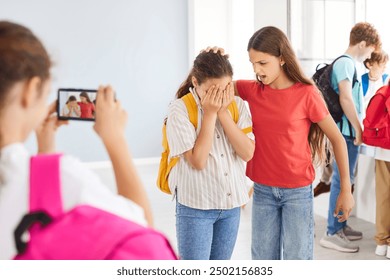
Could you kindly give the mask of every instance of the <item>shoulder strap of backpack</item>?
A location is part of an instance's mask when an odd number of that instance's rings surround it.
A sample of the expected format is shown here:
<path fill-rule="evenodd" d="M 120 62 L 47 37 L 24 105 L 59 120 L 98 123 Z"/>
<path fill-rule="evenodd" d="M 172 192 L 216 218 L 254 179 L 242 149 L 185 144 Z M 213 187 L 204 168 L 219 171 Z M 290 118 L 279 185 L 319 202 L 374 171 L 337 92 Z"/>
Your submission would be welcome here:
<path fill-rule="evenodd" d="M 363 95 L 365 96 L 367 92 L 369 80 L 368 75 L 368 73 L 364 73 L 366 74 L 362 75 L 362 79 L 361 77 L 362 83 Z"/>
<path fill-rule="evenodd" d="M 233 100 L 228 107 L 228 109 L 230 112 L 233 119 L 235 123 L 238 123 L 239 117 L 239 112 L 237 104 L 235 100 Z"/>
<path fill-rule="evenodd" d="M 357 75 L 357 71 L 355 65 L 354 67 L 354 72 L 352 84 L 352 88 L 354 87 L 356 82 L 358 82 Z M 332 68 L 333 70 L 333 66 L 335 62 L 339 59 L 343 57 L 346 57 L 352 60 L 353 62 L 353 60 L 350 56 L 346 55 L 342 55 L 338 57 L 332 62 Z"/>
<path fill-rule="evenodd" d="M 384 74 L 383 73 L 382 78 L 383 83 L 385 83 L 388 76 L 388 74 Z"/>
<path fill-rule="evenodd" d="M 354 87 L 356 82 L 358 82 L 357 77 L 357 71 L 355 65 L 354 67 L 354 73 L 352 85 L 352 89 Z M 338 57 L 332 62 L 332 69 L 334 64 L 339 58 L 346 57 L 352 60 L 353 62 L 353 60 L 350 56 L 346 55 L 342 55 Z M 352 126 L 349 120 L 347 118 L 347 123 L 349 128 L 350 136 L 354 135 L 353 134 L 353 131 Z M 340 130 L 342 133 L 343 129 L 343 120 L 341 120 L 340 125 Z"/>
<path fill-rule="evenodd" d="M 184 101 L 187 109 L 190 122 L 194 125 L 196 131 L 197 128 L 198 120 L 198 110 L 196 102 L 192 94 L 193 93 L 189 93 L 180 98 Z"/>
<path fill-rule="evenodd" d="M 49 216 L 54 217 L 58 216 L 63 213 L 61 192 L 60 169 L 60 160 L 61 154 L 51 154 L 47 155 L 39 155 L 31 157 L 30 162 L 30 187 L 29 204 L 30 212 L 45 210 Z"/>

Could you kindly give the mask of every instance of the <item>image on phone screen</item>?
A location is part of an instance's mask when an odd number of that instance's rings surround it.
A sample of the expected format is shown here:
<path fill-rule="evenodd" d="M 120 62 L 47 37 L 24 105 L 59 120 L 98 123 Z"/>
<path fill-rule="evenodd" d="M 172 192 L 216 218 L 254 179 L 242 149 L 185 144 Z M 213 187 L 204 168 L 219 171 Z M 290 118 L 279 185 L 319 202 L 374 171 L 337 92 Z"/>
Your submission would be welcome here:
<path fill-rule="evenodd" d="M 96 98 L 97 90 L 85 89 L 61 88 L 58 91 L 58 99 L 57 110 L 58 118 L 62 120 L 74 120 L 95 121 L 95 112 Z"/>

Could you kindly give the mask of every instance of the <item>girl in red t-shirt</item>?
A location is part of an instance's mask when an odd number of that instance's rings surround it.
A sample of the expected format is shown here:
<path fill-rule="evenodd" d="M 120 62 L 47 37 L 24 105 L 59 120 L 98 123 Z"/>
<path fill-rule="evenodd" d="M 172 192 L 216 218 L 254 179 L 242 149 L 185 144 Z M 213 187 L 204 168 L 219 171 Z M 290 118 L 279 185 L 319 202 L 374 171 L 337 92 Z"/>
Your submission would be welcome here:
<path fill-rule="evenodd" d="M 253 128 L 256 142 L 254 155 L 247 165 L 247 175 L 254 183 L 254 197 L 252 215 L 252 259 L 313 259 L 314 223 L 312 183 L 315 176 L 313 161 L 321 162 L 324 157 L 324 132 L 332 144 L 341 175 L 341 189 L 335 212 L 341 222 L 347 219 L 355 202 L 352 196 L 346 145 L 344 139 L 328 111 L 320 93 L 311 80 L 305 77 L 288 39 L 282 31 L 274 27 L 269 26 L 256 31 L 249 41 L 248 48 L 249 57 L 258 81 L 235 81 L 235 93 L 248 102 L 252 116 Z M 213 51 L 222 50 L 214 47 Z"/>
<path fill-rule="evenodd" d="M 80 118 L 94 118 L 95 107 L 93 103 L 90 99 L 87 93 L 88 92 L 81 92 L 79 96 L 81 101 L 77 103 L 80 107 L 81 113 Z"/>

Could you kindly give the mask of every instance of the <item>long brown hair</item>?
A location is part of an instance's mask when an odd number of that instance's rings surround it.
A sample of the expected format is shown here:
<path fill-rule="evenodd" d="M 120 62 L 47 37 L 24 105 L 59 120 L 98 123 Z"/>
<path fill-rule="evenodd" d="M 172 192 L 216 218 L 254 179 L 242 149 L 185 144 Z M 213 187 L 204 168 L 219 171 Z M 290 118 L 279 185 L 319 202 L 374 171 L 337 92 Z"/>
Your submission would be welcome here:
<path fill-rule="evenodd" d="M 14 84 L 21 81 L 28 80 L 34 77 L 39 77 L 43 83 L 50 77 L 50 72 L 51 62 L 48 54 L 40 40 L 27 28 L 18 24 L 6 21 L 0 21 L 0 110 L 5 105 L 7 100 L 9 91 Z"/>
<path fill-rule="evenodd" d="M 282 67 L 284 72 L 290 81 L 315 86 L 312 80 L 306 77 L 301 67 L 289 41 L 285 34 L 278 28 L 271 26 L 267 26 L 255 32 L 250 39 L 248 44 L 247 51 L 251 49 L 261 52 L 269 54 L 276 57 L 281 57 L 285 63 Z M 325 153 L 324 142 L 325 137 L 323 132 L 317 124 L 312 123 L 309 132 L 308 139 L 311 150 L 313 162 L 320 163 L 324 161 L 326 157 Z M 257 76 L 257 80 L 261 83 L 261 82 Z M 318 94 L 320 94 L 319 90 L 317 88 Z"/>
<path fill-rule="evenodd" d="M 50 76 L 50 72 L 51 62 L 48 54 L 40 41 L 30 30 L 23 26 L 7 21 L 0 21 L 0 117 L 3 109 L 12 97 L 10 95 L 11 89 L 16 83 L 29 80 L 35 77 L 39 77 L 41 82 L 38 88 L 39 92 L 42 92 L 43 86 L 42 88 L 43 82 L 47 80 Z M 2 135 L 0 135 L 0 139 L 2 139 Z"/>
<path fill-rule="evenodd" d="M 70 103 L 68 102 L 72 102 L 77 101 L 77 98 L 75 96 L 71 95 L 70 97 L 69 95 L 68 101 L 67 99 L 66 104 Z"/>
<path fill-rule="evenodd" d="M 193 66 L 188 76 L 184 82 L 180 86 L 176 94 L 176 98 L 180 98 L 188 93 L 189 93 L 189 88 L 193 86 L 192 81 L 192 77 L 195 77 L 198 83 L 201 84 L 208 79 L 216 78 L 220 78 L 228 76 L 231 77 L 233 76 L 233 70 L 227 56 L 221 55 L 220 52 L 215 53 L 211 52 L 203 52 L 198 55 L 194 61 Z"/>
<path fill-rule="evenodd" d="M 87 92 L 83 91 L 84 92 L 81 92 L 79 96 L 82 97 L 86 98 L 86 99 L 88 103 L 92 103 L 92 101 L 91 101 Z"/>

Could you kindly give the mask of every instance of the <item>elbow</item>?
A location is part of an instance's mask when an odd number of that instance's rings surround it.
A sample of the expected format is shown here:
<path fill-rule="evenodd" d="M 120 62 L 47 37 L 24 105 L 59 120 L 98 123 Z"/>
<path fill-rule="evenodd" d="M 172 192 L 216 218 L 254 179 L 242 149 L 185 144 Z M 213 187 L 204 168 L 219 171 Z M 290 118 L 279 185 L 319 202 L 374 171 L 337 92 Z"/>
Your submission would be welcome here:
<path fill-rule="evenodd" d="M 245 162 L 249 162 L 253 157 L 253 154 L 246 156 L 242 158 Z"/>
<path fill-rule="evenodd" d="M 191 166 L 195 169 L 199 171 L 201 171 L 205 169 L 206 167 L 207 160 L 194 160 L 190 162 Z"/>
<path fill-rule="evenodd" d="M 345 147 L 346 149 L 346 142 L 344 138 L 341 133 L 340 131 L 338 134 L 337 132 L 337 137 L 333 138 L 334 139 L 329 139 L 332 145 L 334 150 L 338 148 L 339 147 Z"/>
<path fill-rule="evenodd" d="M 241 157 L 243 161 L 244 160 L 245 162 L 249 162 L 253 157 L 254 153 L 254 151 L 250 152 L 249 152 L 244 155 Z"/>
<path fill-rule="evenodd" d="M 185 153 L 185 158 L 189 165 L 194 169 L 200 171 L 206 168 L 207 161 L 207 157 L 204 158 L 200 155 L 195 153 L 191 150 Z"/>
<path fill-rule="evenodd" d="M 346 109 L 349 104 L 350 106 L 351 101 L 353 105 L 353 100 L 347 96 L 345 95 L 340 95 L 339 100 L 342 110 L 343 108 L 343 111 L 345 107 Z"/>
<path fill-rule="evenodd" d="M 206 166 L 206 165 L 205 161 L 204 163 L 196 163 L 192 164 L 192 167 L 197 170 L 200 171 L 204 170 Z"/>
<path fill-rule="evenodd" d="M 242 159 L 243 160 L 246 162 L 250 161 L 253 157 L 255 148 L 255 145 L 253 141 L 250 142 L 252 142 L 251 145 L 249 145 L 248 149 L 240 156 Z"/>

